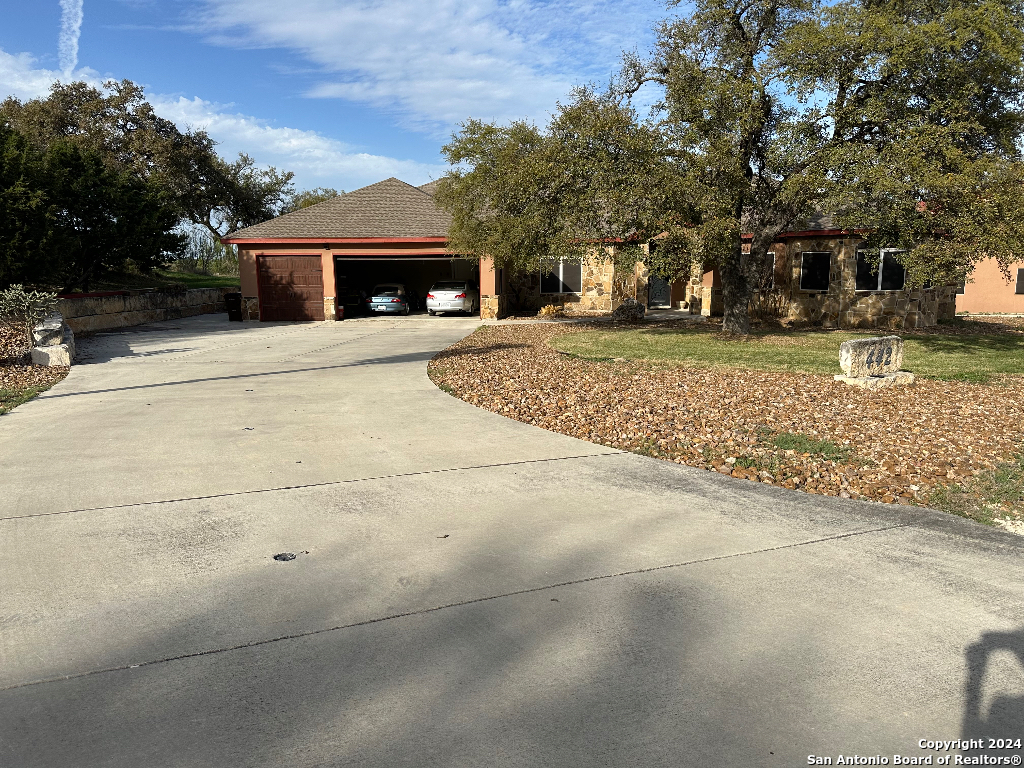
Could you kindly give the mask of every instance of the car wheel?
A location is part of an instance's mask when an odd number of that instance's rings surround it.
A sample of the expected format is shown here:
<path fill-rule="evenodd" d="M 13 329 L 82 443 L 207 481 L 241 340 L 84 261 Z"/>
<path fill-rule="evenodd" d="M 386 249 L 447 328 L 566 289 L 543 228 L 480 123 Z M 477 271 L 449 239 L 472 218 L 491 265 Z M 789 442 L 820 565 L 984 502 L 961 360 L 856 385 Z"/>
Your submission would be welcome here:
<path fill-rule="evenodd" d="M 434 310 L 430 309 L 428 309 L 427 312 L 429 316 L 433 316 L 436 314 Z"/>

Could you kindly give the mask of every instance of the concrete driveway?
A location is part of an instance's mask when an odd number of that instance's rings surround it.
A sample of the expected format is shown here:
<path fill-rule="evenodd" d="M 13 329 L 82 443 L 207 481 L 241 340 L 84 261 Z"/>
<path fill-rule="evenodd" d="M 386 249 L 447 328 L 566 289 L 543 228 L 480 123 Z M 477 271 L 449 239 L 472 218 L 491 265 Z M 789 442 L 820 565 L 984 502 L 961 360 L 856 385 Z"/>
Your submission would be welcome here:
<path fill-rule="evenodd" d="M 578 441 L 479 410 L 434 388 L 424 372 L 430 356 L 472 330 L 479 321 L 422 317 L 323 324 L 242 326 L 210 315 L 84 339 L 82 364 L 52 390 L 0 420 L 0 766 L 797 766 L 815 756 L 951 756 L 918 746 L 921 739 L 1024 738 L 1024 539 L 938 513 L 811 496 L 734 480 Z M 973 753 L 1011 758 L 1019 748 Z"/>

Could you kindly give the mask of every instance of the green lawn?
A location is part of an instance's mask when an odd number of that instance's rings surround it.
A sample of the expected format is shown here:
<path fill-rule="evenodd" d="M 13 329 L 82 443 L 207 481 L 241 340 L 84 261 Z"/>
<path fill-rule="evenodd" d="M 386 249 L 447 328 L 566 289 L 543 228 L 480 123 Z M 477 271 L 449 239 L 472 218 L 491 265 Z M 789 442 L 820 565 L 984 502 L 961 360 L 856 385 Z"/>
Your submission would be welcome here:
<path fill-rule="evenodd" d="M 158 269 L 151 275 L 129 274 L 112 274 L 94 282 L 90 287 L 91 291 L 127 290 L 132 289 L 153 288 L 160 289 L 172 284 L 180 284 L 190 288 L 215 288 L 239 286 L 239 276 L 204 275 Z"/>
<path fill-rule="evenodd" d="M 30 400 L 42 392 L 47 390 L 50 386 L 45 385 L 41 386 L 33 386 L 22 389 L 8 389 L 0 388 L 0 415 L 3 415 L 18 406 Z"/>
<path fill-rule="evenodd" d="M 885 335 L 885 332 L 864 333 L 812 330 L 755 332 L 745 339 L 724 337 L 717 327 L 695 327 L 677 328 L 620 329 L 560 335 L 550 340 L 555 349 L 589 359 L 604 360 L 615 358 L 685 364 L 692 363 L 761 370 L 830 374 L 839 374 L 839 347 L 842 342 L 871 335 Z M 994 374 L 1024 374 L 1024 334 L 963 334 L 946 335 L 904 336 L 904 368 L 922 377 L 983 383 Z"/>

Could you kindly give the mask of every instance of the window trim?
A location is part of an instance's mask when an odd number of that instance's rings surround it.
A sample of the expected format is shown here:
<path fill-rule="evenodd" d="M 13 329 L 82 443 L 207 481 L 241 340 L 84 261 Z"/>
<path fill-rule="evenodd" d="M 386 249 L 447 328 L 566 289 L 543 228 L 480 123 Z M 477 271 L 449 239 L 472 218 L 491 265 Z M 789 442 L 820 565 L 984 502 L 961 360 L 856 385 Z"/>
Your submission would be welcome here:
<path fill-rule="evenodd" d="M 855 292 L 864 294 L 871 293 L 902 291 L 906 289 L 906 268 L 900 265 L 903 269 L 904 273 L 904 280 L 903 287 L 896 289 L 888 289 L 882 288 L 883 275 L 884 271 L 886 255 L 907 252 L 903 249 L 889 248 L 879 248 L 879 254 L 880 258 L 876 278 L 875 287 L 867 289 L 855 288 Z M 858 260 L 861 254 L 865 252 L 863 249 L 857 249 L 856 256 Z"/>
<path fill-rule="evenodd" d="M 831 273 L 832 259 L 835 254 L 833 251 L 801 251 L 801 258 L 799 282 L 799 290 L 810 293 L 827 293 L 831 286 Z M 825 255 L 829 256 L 829 270 L 828 281 L 825 288 L 805 288 L 803 283 L 805 274 L 804 265 L 804 260 L 807 255 Z"/>
<path fill-rule="evenodd" d="M 582 294 L 582 283 L 583 279 L 582 270 L 582 262 L 578 262 L 561 258 L 556 261 L 551 260 L 557 264 L 557 270 L 554 263 L 551 269 L 546 269 L 542 266 L 539 272 L 540 281 L 539 290 L 541 296 L 550 296 L 567 295 L 578 296 Z M 580 270 L 580 287 L 578 291 L 569 291 L 547 292 L 543 290 L 543 284 L 545 273 L 554 272 L 557 276 L 559 281 L 562 285 L 566 285 L 564 278 L 564 267 L 566 263 L 579 266 Z"/>

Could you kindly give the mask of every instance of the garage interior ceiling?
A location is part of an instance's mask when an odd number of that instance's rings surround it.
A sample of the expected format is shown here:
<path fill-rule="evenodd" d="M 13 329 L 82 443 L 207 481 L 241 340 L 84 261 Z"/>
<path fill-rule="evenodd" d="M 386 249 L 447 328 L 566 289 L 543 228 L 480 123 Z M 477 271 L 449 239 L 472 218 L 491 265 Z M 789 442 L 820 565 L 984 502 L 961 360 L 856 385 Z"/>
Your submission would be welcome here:
<path fill-rule="evenodd" d="M 414 256 L 392 257 L 369 256 L 349 257 L 335 256 L 335 261 L 368 261 L 372 262 L 387 261 L 407 262 L 412 261 L 453 261 L 464 260 L 464 257 L 434 256 Z"/>

